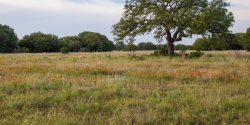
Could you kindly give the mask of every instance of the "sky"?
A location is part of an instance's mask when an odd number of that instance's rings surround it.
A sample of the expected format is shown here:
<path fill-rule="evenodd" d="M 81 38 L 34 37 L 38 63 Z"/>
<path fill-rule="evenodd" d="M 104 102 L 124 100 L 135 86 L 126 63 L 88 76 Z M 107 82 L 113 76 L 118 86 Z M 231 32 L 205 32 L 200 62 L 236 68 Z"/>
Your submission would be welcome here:
<path fill-rule="evenodd" d="M 124 6 L 125 0 L 0 0 L 0 24 L 8 25 L 15 29 L 15 31 L 20 39 L 25 35 L 27 35 L 31 33 L 40 31 L 44 33 L 48 33 L 57 35 L 60 37 L 74 35 L 84 31 L 89 31 L 98 32 L 107 36 L 111 40 L 113 40 L 112 29 L 112 25 L 118 22 L 122 15 Z M 233 12 L 236 20 L 234 27 L 230 28 L 234 33 L 239 32 L 245 32 L 248 27 L 250 27 L 250 0 L 226 0 L 231 3 L 229 10 Z M 150 41 L 156 43 L 152 36 L 152 35 L 138 37 L 136 42 L 143 42 Z M 192 44 L 198 36 L 194 36 L 193 38 L 184 39 L 180 44 Z"/>

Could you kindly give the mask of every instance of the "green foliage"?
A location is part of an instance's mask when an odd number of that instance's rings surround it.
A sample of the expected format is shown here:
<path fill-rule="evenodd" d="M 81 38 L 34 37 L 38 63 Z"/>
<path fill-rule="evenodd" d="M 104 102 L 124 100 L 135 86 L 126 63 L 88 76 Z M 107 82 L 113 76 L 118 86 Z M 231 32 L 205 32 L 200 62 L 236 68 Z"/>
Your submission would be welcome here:
<path fill-rule="evenodd" d="M 81 47 L 80 52 L 90 52 L 90 49 L 89 49 L 85 47 L 83 48 L 82 49 Z"/>
<path fill-rule="evenodd" d="M 245 37 L 245 33 L 238 33 L 234 34 L 235 37 L 238 42 L 239 45 L 244 49 L 245 49 L 244 46 L 244 45 L 246 41 L 247 40 L 243 37 Z"/>
<path fill-rule="evenodd" d="M 108 40 L 109 39 L 105 36 L 98 33 L 92 32 L 83 32 L 78 35 L 79 39 L 83 45 L 83 47 L 89 48 L 88 49 L 92 52 L 93 52 L 100 51 L 98 52 L 112 51 L 114 48 L 115 47 L 112 41 Z"/>
<path fill-rule="evenodd" d="M 196 50 L 209 51 L 213 49 L 212 46 L 211 39 L 205 38 L 198 38 L 193 45 Z"/>
<path fill-rule="evenodd" d="M 136 45 L 132 43 L 128 43 L 125 47 L 124 51 L 136 51 L 137 50 L 137 46 Z"/>
<path fill-rule="evenodd" d="M 16 48 L 14 52 L 17 53 L 29 53 L 30 52 L 28 48 L 23 48 L 17 47 L 19 48 Z"/>
<path fill-rule="evenodd" d="M 117 41 L 115 44 L 115 50 L 124 50 L 125 49 L 125 45 L 123 41 Z"/>
<path fill-rule="evenodd" d="M 167 56 L 168 55 L 168 51 L 167 51 L 166 47 L 165 47 L 161 45 L 160 45 L 158 50 L 155 50 L 152 55 L 155 56 Z"/>
<path fill-rule="evenodd" d="M 175 46 L 175 49 L 178 50 L 188 50 L 189 48 L 187 45 L 179 44 Z"/>
<path fill-rule="evenodd" d="M 243 49 L 243 48 L 238 40 L 234 34 L 228 33 L 227 34 L 223 34 L 218 37 L 213 38 L 211 39 L 213 43 L 212 42 L 213 46 L 213 49 L 216 50 L 239 50 Z"/>
<path fill-rule="evenodd" d="M 155 38 L 160 41 L 165 37 L 168 42 L 168 44 L 173 45 L 173 43 L 177 41 L 181 41 L 185 37 L 189 37 L 195 34 L 199 34 L 213 36 L 228 32 L 228 28 L 231 26 L 234 21 L 233 14 L 227 10 L 228 3 L 223 0 L 214 0 L 210 1 L 204 0 L 159 0 L 155 1 L 151 0 L 145 0 L 141 1 L 135 0 L 127 0 L 125 6 L 125 10 L 123 16 L 118 23 L 113 26 L 113 33 L 118 41 L 126 39 L 133 38 L 138 35 L 140 35 L 154 31 Z M 169 55 L 172 56 L 174 55 L 174 50 L 173 46 L 169 46 Z"/>
<path fill-rule="evenodd" d="M 80 50 L 83 46 L 78 37 L 74 36 L 70 36 L 66 37 L 63 37 L 61 40 L 62 43 L 61 44 L 65 47 L 70 48 L 68 49 L 72 52 L 79 52 Z"/>
<path fill-rule="evenodd" d="M 188 58 L 192 59 L 195 58 L 199 58 L 204 55 L 204 53 L 200 51 L 195 51 L 197 52 L 191 52 L 188 56 Z"/>
<path fill-rule="evenodd" d="M 24 36 L 24 38 L 18 42 L 18 46 L 21 48 L 26 48 L 30 50 L 30 52 L 37 52 L 35 53 L 42 52 L 58 52 L 61 47 L 60 46 L 60 42 L 57 36 L 50 34 L 45 34 L 40 32 L 36 32 L 29 35 Z"/>
<path fill-rule="evenodd" d="M 21 48 L 25 48 L 29 49 L 30 52 L 60 52 L 60 48 L 64 48 L 62 47 L 68 48 L 70 52 L 94 52 L 98 51 L 100 52 L 107 51 L 111 51 L 114 49 L 114 45 L 112 41 L 108 40 L 109 39 L 105 36 L 98 33 L 90 32 L 83 32 L 81 33 L 77 36 L 70 36 L 64 37 L 59 40 L 57 36 L 49 34 L 46 34 L 39 32 L 35 33 L 33 33 L 29 35 L 24 36 L 24 38 L 18 42 L 19 47 Z"/>
<path fill-rule="evenodd" d="M 244 41 L 241 34 L 235 34 L 225 33 L 227 34 L 223 34 L 217 37 L 209 38 L 201 38 L 197 39 L 193 45 L 196 50 L 208 51 L 215 50 L 242 50 L 244 45 L 243 46 Z"/>
<path fill-rule="evenodd" d="M 138 44 L 137 49 L 140 50 L 155 50 L 156 48 L 156 46 L 151 42 L 145 42 L 147 43 L 142 42 Z"/>
<path fill-rule="evenodd" d="M 250 51 L 250 28 L 248 28 L 246 33 L 245 36 L 244 48 L 249 51 Z"/>
<path fill-rule="evenodd" d="M 6 25 L 1 25 L 0 23 L 0 53 L 10 53 L 14 51 L 16 47 L 17 41 L 18 39 L 14 31 L 15 30 L 10 27 Z"/>
<path fill-rule="evenodd" d="M 70 49 L 66 47 L 64 47 L 60 49 L 60 52 L 63 54 L 68 54 L 70 51 Z"/>

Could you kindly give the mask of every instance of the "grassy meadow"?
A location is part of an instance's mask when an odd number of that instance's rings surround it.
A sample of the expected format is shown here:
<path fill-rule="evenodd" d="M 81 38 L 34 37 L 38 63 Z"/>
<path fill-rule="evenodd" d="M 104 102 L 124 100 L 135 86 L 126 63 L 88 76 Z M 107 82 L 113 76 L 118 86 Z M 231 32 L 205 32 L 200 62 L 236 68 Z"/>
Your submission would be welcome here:
<path fill-rule="evenodd" d="M 69 124 L 98 125 L 106 124 L 111 125 L 151 125 L 158 124 L 173 125 L 178 124 L 182 125 L 193 124 L 234 124 L 245 125 L 250 124 L 250 53 L 244 52 L 222 51 L 224 52 L 208 52 L 202 57 L 198 59 L 186 59 L 179 57 L 174 58 L 150 56 L 150 52 L 136 52 L 137 58 L 129 58 L 127 52 L 95 53 L 73 53 L 65 55 L 57 53 L 45 54 L 0 54 L 0 125 L 27 124 L 39 124 L 65 125 Z"/>

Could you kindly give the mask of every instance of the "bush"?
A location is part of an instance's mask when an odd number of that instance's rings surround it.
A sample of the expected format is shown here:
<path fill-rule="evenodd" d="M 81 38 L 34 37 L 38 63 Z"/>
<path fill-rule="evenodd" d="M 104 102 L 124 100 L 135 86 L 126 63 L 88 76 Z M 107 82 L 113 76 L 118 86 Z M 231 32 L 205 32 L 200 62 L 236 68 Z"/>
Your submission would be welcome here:
<path fill-rule="evenodd" d="M 145 42 L 147 43 L 141 42 L 143 43 L 139 43 L 137 47 L 138 50 L 155 50 L 156 48 L 156 46 L 151 42 Z"/>
<path fill-rule="evenodd" d="M 196 50 L 209 51 L 213 50 L 212 40 L 208 38 L 198 38 L 193 45 L 194 49 Z"/>
<path fill-rule="evenodd" d="M 204 55 L 204 53 L 200 51 L 195 51 L 197 52 L 191 52 L 188 56 L 188 58 L 192 59 L 193 58 L 199 58 Z"/>
<path fill-rule="evenodd" d="M 64 47 L 60 49 L 60 52 L 63 54 L 68 54 L 70 52 L 69 48 L 65 47 Z"/>
<path fill-rule="evenodd" d="M 30 52 L 28 48 L 23 48 L 25 47 L 21 48 L 19 46 L 16 50 L 15 48 L 15 53 L 29 53 Z"/>
<path fill-rule="evenodd" d="M 81 47 L 80 52 L 90 52 L 90 49 L 89 49 L 85 47 L 86 48 L 82 48 Z"/>
<path fill-rule="evenodd" d="M 153 54 L 151 55 L 156 56 L 167 56 L 168 54 L 167 48 L 166 47 L 162 47 L 158 50 L 155 50 Z"/>
<path fill-rule="evenodd" d="M 180 44 L 175 46 L 175 50 L 187 50 L 188 48 L 186 45 Z"/>

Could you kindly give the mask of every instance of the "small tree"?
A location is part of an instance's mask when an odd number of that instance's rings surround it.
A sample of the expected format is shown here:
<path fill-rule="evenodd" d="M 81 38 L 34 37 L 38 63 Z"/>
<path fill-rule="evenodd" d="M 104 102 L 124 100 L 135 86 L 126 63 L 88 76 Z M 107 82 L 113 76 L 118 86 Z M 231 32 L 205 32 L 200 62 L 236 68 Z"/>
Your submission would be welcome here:
<path fill-rule="evenodd" d="M 205 51 L 209 51 L 213 49 L 212 48 L 211 39 L 205 38 L 199 38 L 194 42 L 193 47 L 194 45 L 194 49 L 199 50 Z"/>
<path fill-rule="evenodd" d="M 135 50 L 136 52 L 137 47 L 134 43 L 135 39 L 134 38 L 130 38 L 126 40 L 127 46 L 126 44 L 125 50 L 128 51 L 132 52 L 134 55 Z"/>
<path fill-rule="evenodd" d="M 174 42 L 181 41 L 183 37 L 190 37 L 194 34 L 200 34 L 204 35 L 213 36 L 223 33 L 228 32 L 228 27 L 232 26 L 233 20 L 234 22 L 233 14 L 225 8 L 230 5 L 223 0 L 210 0 L 212 1 L 204 0 L 126 0 L 125 11 L 119 23 L 113 26 L 113 33 L 118 41 L 126 39 L 130 37 L 134 38 L 135 36 L 140 35 L 154 31 L 155 37 L 157 39 L 161 42 L 164 37 L 167 41 L 168 52 L 169 56 L 174 56 Z"/>
<path fill-rule="evenodd" d="M 86 48 L 90 50 L 91 52 L 102 51 L 100 52 L 105 51 L 112 51 L 114 49 L 114 45 L 112 41 L 108 40 L 108 38 L 106 36 L 99 33 L 91 32 L 83 32 L 78 35 L 79 39 L 82 43 L 84 48 Z"/>
<path fill-rule="evenodd" d="M 68 54 L 70 51 L 70 49 L 66 47 L 64 47 L 60 49 L 60 52 L 63 54 Z"/>
<path fill-rule="evenodd" d="M 141 42 L 143 43 L 139 43 L 137 48 L 139 49 L 137 50 L 155 50 L 156 48 L 156 46 L 151 42 L 145 42 L 147 43 Z"/>
<path fill-rule="evenodd" d="M 12 28 L 6 25 L 1 25 L 0 23 L 0 53 L 9 53 L 14 51 L 17 45 L 17 40 L 18 40 L 17 36 Z"/>
<path fill-rule="evenodd" d="M 115 50 L 124 50 L 125 49 L 125 45 L 123 41 L 117 41 L 115 44 Z"/>
<path fill-rule="evenodd" d="M 24 36 L 23 39 L 18 42 L 18 46 L 21 48 L 26 48 L 30 50 L 30 52 L 59 52 L 60 48 L 61 48 L 60 43 L 60 42 L 57 36 L 50 34 L 45 34 L 40 32 L 36 32 L 29 35 Z"/>

